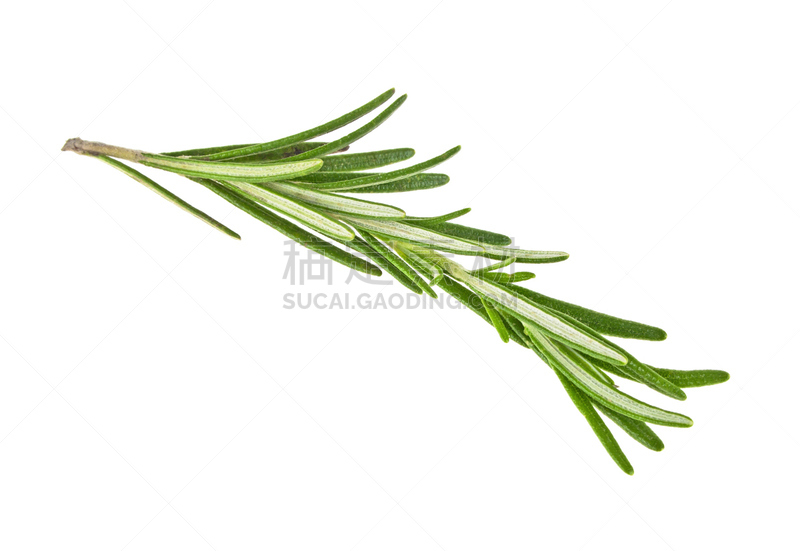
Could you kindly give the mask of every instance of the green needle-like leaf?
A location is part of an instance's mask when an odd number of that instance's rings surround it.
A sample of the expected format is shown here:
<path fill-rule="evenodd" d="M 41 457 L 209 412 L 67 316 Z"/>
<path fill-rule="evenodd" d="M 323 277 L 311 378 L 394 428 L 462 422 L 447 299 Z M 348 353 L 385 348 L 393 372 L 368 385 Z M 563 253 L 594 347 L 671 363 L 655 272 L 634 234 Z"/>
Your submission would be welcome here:
<path fill-rule="evenodd" d="M 495 271 L 503 268 L 508 266 L 512 264 L 516 261 L 516 257 L 511 256 L 505 259 L 500 262 L 489 265 L 480 269 L 474 270 L 469 273 L 476 276 L 481 276 L 489 272 Z"/>
<path fill-rule="evenodd" d="M 525 296 L 536 303 L 566 314 L 572 318 L 578 320 L 599 333 L 606 335 L 619 337 L 658 341 L 666 339 L 667 335 L 662 329 L 644 324 L 612 316 L 598 312 L 573 304 L 546 296 L 523 287 L 511 286 L 513 290 Z"/>
<path fill-rule="evenodd" d="M 257 144 L 240 144 L 236 145 L 228 145 L 194 149 L 161 153 L 162 155 L 176 157 L 194 157 L 208 155 L 215 153 L 237 149 L 251 146 Z"/>
<path fill-rule="evenodd" d="M 283 138 L 269 142 L 216 152 L 204 157 L 205 160 L 219 160 L 273 150 L 283 147 L 306 141 L 333 131 L 346 125 L 364 116 L 387 101 L 394 93 L 394 89 L 390 89 L 364 105 L 332 121 L 308 130 Z M 348 142 L 336 146 L 325 153 L 331 153 L 352 142 Z M 306 158 L 321 156 L 322 154 L 312 155 Z M 326 148 L 329 144 L 316 149 Z"/>
<path fill-rule="evenodd" d="M 337 140 L 331 142 L 326 145 L 306 152 L 294 157 L 297 160 L 308 159 L 328 155 L 339 150 L 343 147 L 351 144 L 374 130 L 389 118 L 404 102 L 408 97 L 404 95 L 396 100 L 387 108 L 368 123 L 351 133 Z"/>
<path fill-rule="evenodd" d="M 535 278 L 535 274 L 528 272 L 517 272 L 510 274 L 502 272 L 481 272 L 476 275 L 483 279 L 504 285 L 510 283 L 527 280 Z"/>
<path fill-rule="evenodd" d="M 193 179 L 197 182 L 206 187 L 239 209 L 275 229 L 287 237 L 321 255 L 329 258 L 349 268 L 371 275 L 379 276 L 383 273 L 378 267 L 348 252 L 342 250 L 298 226 L 278 216 L 249 198 L 245 193 L 230 189 L 216 182 L 206 179 Z"/>
<path fill-rule="evenodd" d="M 143 174 L 128 166 L 121 162 L 106 156 L 100 155 L 97 158 L 119 170 L 147 187 L 174 204 L 193 215 L 217 230 L 236 239 L 241 239 L 238 234 L 220 222 L 184 201 Z"/>
<path fill-rule="evenodd" d="M 406 217 L 406 220 L 422 226 L 434 225 L 460 217 L 469 213 L 472 209 L 468 207 L 447 214 L 433 217 Z"/>
<path fill-rule="evenodd" d="M 274 183 L 265 185 L 275 192 L 327 210 L 359 217 L 390 220 L 405 218 L 405 212 L 399 208 L 384 204 L 348 197 L 344 197 L 336 194 L 317 191 L 290 184 Z"/>
<path fill-rule="evenodd" d="M 513 242 L 510 237 L 497 233 L 470 227 L 448 222 L 444 222 L 436 224 L 414 222 L 412 219 L 409 223 L 426 227 L 443 234 L 462 239 L 476 242 L 482 245 L 486 244 L 490 245 L 505 246 L 509 245 Z"/>
<path fill-rule="evenodd" d="M 539 331 L 537 327 L 523 321 L 528 334 L 552 366 L 556 368 L 574 384 L 594 400 L 609 408 L 639 420 L 666 426 L 689 427 L 693 424 L 690 418 L 680 414 L 660 409 L 640 401 L 600 381 L 591 374 L 591 367 L 585 359 L 567 346 L 555 340 L 549 338 Z"/>
<path fill-rule="evenodd" d="M 340 155 L 333 157 L 325 157 L 323 166 L 319 171 L 326 172 L 332 171 L 339 172 L 344 172 L 366 170 L 378 168 L 406 160 L 414 156 L 415 152 L 412 148 L 399 148 L 394 149 L 352 154 Z"/>
<path fill-rule="evenodd" d="M 524 263 L 551 263 L 565 261 L 569 256 L 566 252 L 556 251 L 542 251 L 500 247 L 487 244 L 483 246 L 485 252 L 480 256 L 500 260 L 515 256 L 517 262 Z"/>
<path fill-rule="evenodd" d="M 654 451 L 660 451 L 664 449 L 664 444 L 652 429 L 644 422 L 625 416 L 598 403 L 594 403 L 595 407 L 616 424 L 635 440 L 647 448 Z"/>
<path fill-rule="evenodd" d="M 436 300 L 437 295 L 424 279 L 421 278 L 412 267 L 379 240 L 363 229 L 358 231 L 367 243 L 376 251 L 399 270 L 420 289 Z"/>
<path fill-rule="evenodd" d="M 353 238 L 354 234 L 350 228 L 330 217 L 304 204 L 288 198 L 258 186 L 244 182 L 232 182 L 220 181 L 224 186 L 241 191 L 246 194 L 252 199 L 297 220 L 311 228 L 330 237 L 346 241 Z"/>
<path fill-rule="evenodd" d="M 322 161 L 318 159 L 303 161 L 290 161 L 281 163 L 265 164 L 223 163 L 180 158 L 144 153 L 139 163 L 149 166 L 191 177 L 215 179 L 220 179 L 253 183 L 282 180 L 300 176 L 316 171 L 322 165 Z"/>
<path fill-rule="evenodd" d="M 591 400 L 564 375 L 554 368 L 559 379 L 578 410 L 585 418 L 593 431 L 610 456 L 620 468 L 624 472 L 629 475 L 634 475 L 634 469 L 625 455 L 622 451 L 616 439 L 593 407 Z"/>
<path fill-rule="evenodd" d="M 482 299 L 484 307 L 490 319 L 502 341 L 506 344 L 509 340 L 509 333 L 501 316 L 493 306 L 486 301 Z"/>
<path fill-rule="evenodd" d="M 355 190 L 378 184 L 381 184 L 403 179 L 425 171 L 446 161 L 460 151 L 460 146 L 456 146 L 441 155 L 410 167 L 389 172 L 379 173 L 339 182 L 313 184 L 314 188 L 322 190 L 332 191 Z M 298 159 L 313 152 L 313 150 L 309 152 L 293 158 Z"/>
<path fill-rule="evenodd" d="M 531 348 L 532 342 L 525 332 L 523 324 L 515 317 L 510 315 L 506 312 L 496 309 L 505 322 L 506 326 L 510 329 L 509 336 L 519 344 L 527 348 Z"/>
<path fill-rule="evenodd" d="M 670 381 L 681 388 L 687 388 L 700 387 L 718 384 L 728 381 L 730 376 L 727 372 L 719 370 L 675 370 L 659 368 L 648 366 L 661 376 Z"/>
<path fill-rule="evenodd" d="M 479 245 L 445 236 L 429 230 L 416 227 L 395 221 L 383 221 L 348 218 L 349 222 L 358 227 L 365 229 L 371 233 L 392 239 L 399 240 L 440 250 L 462 254 L 473 255 L 480 253 L 482 249 Z"/>
<path fill-rule="evenodd" d="M 326 142 L 303 142 L 276 149 L 228 159 L 223 159 L 218 162 L 231 162 L 242 163 L 263 164 L 272 163 L 287 159 L 305 152 L 328 144 Z M 346 147 L 339 151 L 345 151 L 349 148 Z"/>
<path fill-rule="evenodd" d="M 422 174 L 418 174 L 402 179 L 386 183 L 366 186 L 351 190 L 339 190 L 348 193 L 399 193 L 424 190 L 437 188 L 445 185 L 450 181 L 449 176 L 444 174 L 432 173 L 426 173 Z"/>

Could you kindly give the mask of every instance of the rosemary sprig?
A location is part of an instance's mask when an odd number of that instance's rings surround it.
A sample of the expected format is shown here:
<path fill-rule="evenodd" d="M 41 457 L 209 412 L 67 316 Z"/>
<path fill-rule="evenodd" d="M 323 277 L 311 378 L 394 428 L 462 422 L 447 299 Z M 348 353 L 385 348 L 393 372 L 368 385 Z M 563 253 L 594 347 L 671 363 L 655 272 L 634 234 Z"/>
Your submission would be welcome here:
<path fill-rule="evenodd" d="M 157 154 L 73 138 L 62 149 L 94 157 L 116 168 L 224 234 L 239 239 L 239 234 L 192 206 L 121 160 L 180 174 L 214 192 L 234 206 L 312 250 L 350 268 L 378 276 L 382 268 L 413 292 L 437 296 L 433 287 L 440 287 L 494 327 L 502 342 L 514 342 L 538 355 L 553 371 L 575 405 L 616 464 L 629 475 L 633 468 L 600 413 L 649 450 L 660 451 L 665 446 L 648 424 L 689 428 L 693 421 L 684 415 L 649 405 L 620 390 L 612 376 L 646 385 L 678 401 L 687 398 L 682 389 L 717 384 L 730 378 L 726 372 L 714 370 L 680 371 L 653 367 L 641 362 L 605 336 L 660 341 L 668 336 L 662 329 L 597 312 L 541 294 L 515 284 L 535 277 L 531 272 L 506 273 L 499 270 L 515 263 L 546 263 L 566 260 L 566 252 L 512 249 L 509 236 L 450 222 L 470 212 L 468 208 L 433 217 L 414 217 L 391 205 L 350 197 L 352 193 L 399 193 L 434 188 L 449 183 L 447 175 L 425 172 L 457 154 L 460 146 L 424 162 L 385 172 L 363 172 L 406 161 L 414 156 L 414 149 L 406 148 L 343 154 L 350 146 L 386 121 L 407 98 L 404 94 L 368 122 L 338 140 L 317 142 L 309 141 L 353 123 L 387 102 L 395 94 L 393 89 L 337 119 L 308 130 L 265 143 L 216 146 Z M 500 261 L 481 269 L 468 271 L 450 255 L 479 256 Z M 339 247 L 335 242 L 364 255 L 365 259 Z M 306 226 L 310 232 L 285 218 Z"/>

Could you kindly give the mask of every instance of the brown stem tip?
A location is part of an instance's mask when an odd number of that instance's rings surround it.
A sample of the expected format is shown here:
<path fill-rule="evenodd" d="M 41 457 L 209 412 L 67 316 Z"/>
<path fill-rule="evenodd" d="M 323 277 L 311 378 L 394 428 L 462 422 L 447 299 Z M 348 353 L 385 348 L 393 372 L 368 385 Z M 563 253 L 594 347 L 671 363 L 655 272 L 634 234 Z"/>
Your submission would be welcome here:
<path fill-rule="evenodd" d="M 97 156 L 101 155 L 123 159 L 136 162 L 141 162 L 144 158 L 142 151 L 129 149 L 97 142 L 86 141 L 76 137 L 66 141 L 61 151 L 70 151 L 84 155 Z"/>

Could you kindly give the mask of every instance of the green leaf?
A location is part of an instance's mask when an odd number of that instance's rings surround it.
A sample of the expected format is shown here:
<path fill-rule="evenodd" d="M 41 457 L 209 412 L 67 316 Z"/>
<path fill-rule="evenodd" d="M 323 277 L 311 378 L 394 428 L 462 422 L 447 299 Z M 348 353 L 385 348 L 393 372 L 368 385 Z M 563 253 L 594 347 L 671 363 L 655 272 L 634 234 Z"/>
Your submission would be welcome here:
<path fill-rule="evenodd" d="M 375 129 L 388 119 L 403 103 L 407 99 L 407 95 L 403 95 L 396 100 L 387 108 L 368 123 L 364 125 L 355 131 L 337 140 L 331 142 L 326 145 L 306 152 L 299 155 L 293 158 L 299 160 L 325 156 L 339 150 L 343 147 L 351 144 L 369 133 Z"/>
<path fill-rule="evenodd" d="M 333 131 L 346 125 L 358 119 L 372 111 L 387 101 L 394 93 L 394 89 L 390 89 L 364 105 L 338 118 L 316 127 L 293 135 L 269 142 L 251 145 L 236 149 L 230 149 L 213 153 L 205 156 L 205 160 L 218 160 L 248 155 L 265 151 L 269 151 L 306 141 Z M 347 142 L 329 149 L 328 153 L 338 150 L 352 142 Z M 315 149 L 327 148 L 330 144 Z M 321 155 L 312 155 L 306 158 L 316 157 Z"/>
<path fill-rule="evenodd" d="M 433 217 L 406 217 L 407 221 L 416 223 L 416 225 L 423 225 L 423 226 L 431 224 L 433 225 L 448 221 L 465 215 L 471 211 L 471 208 L 467 207 L 447 214 Z"/>
<path fill-rule="evenodd" d="M 223 163 L 171 157 L 147 153 L 142 153 L 142 159 L 137 161 L 144 165 L 196 178 L 223 179 L 229 181 L 239 181 L 253 183 L 286 179 L 303 175 L 316 171 L 322 164 L 321 160 L 317 159 L 268 164 Z"/>
<path fill-rule="evenodd" d="M 500 262 L 481 268 L 482 269 L 473 270 L 470 272 L 472 275 L 479 276 L 489 272 L 498 270 L 508 266 L 512 264 L 516 261 L 516 257 L 511 256 L 505 259 Z"/>
<path fill-rule="evenodd" d="M 480 255 L 488 258 L 500 260 L 515 256 L 517 262 L 524 263 L 551 263 L 563 261 L 569 257 L 568 253 L 560 251 L 543 251 L 501 247 L 486 244 L 484 246 L 484 253 Z"/>
<path fill-rule="evenodd" d="M 681 388 L 686 388 L 699 387 L 719 384 L 728 381 L 730 376 L 727 372 L 719 370 L 675 370 L 659 368 L 647 366 L 663 377 Z"/>
<path fill-rule="evenodd" d="M 383 273 L 378 267 L 352 254 L 341 249 L 294 224 L 282 218 L 255 202 L 242 192 L 230 189 L 216 182 L 206 179 L 192 179 L 214 192 L 234 206 L 275 229 L 287 237 L 317 253 L 352 269 L 371 275 L 379 276 Z"/>
<path fill-rule="evenodd" d="M 434 230 L 440 233 L 461 239 L 477 242 L 482 245 L 495 245 L 504 246 L 509 245 L 513 242 L 510 237 L 497 233 L 470 227 L 448 222 L 444 222 L 436 224 L 424 223 L 416 222 L 412 220 L 408 222 L 417 225 L 421 225 Z"/>
<path fill-rule="evenodd" d="M 252 146 L 257 144 L 239 144 L 237 145 L 230 145 L 218 146 L 203 148 L 178 151 L 160 153 L 163 155 L 175 157 L 192 157 L 205 155 Z"/>
<path fill-rule="evenodd" d="M 515 317 L 503 311 L 495 309 L 503 319 L 507 327 L 511 330 L 509 334 L 512 339 L 519 344 L 527 348 L 531 348 L 532 343 L 525 332 L 521 321 Z"/>
<path fill-rule="evenodd" d="M 219 231 L 236 239 L 241 239 L 238 233 L 235 232 L 220 222 L 191 205 L 158 184 L 143 174 L 128 166 L 121 162 L 106 156 L 100 155 L 97 158 L 119 170 L 147 187 L 161 196 Z"/>
<path fill-rule="evenodd" d="M 348 241 L 354 237 L 352 230 L 343 224 L 308 206 L 258 186 L 244 182 L 232 182 L 220 181 L 224 186 L 243 192 L 254 200 L 281 213 L 297 220 L 309 227 L 332 238 Z"/>
<path fill-rule="evenodd" d="M 376 184 L 352 190 L 333 190 L 337 191 L 345 191 L 351 193 L 383 193 L 406 192 L 439 187 L 449 182 L 449 178 L 446 174 L 428 173 L 421 173 L 406 178 L 382 184 Z M 367 176 L 379 176 L 384 173 L 332 172 L 318 172 L 291 179 L 289 183 L 303 185 L 310 188 L 315 186 L 308 186 L 305 184 L 318 184 L 339 183 Z"/>
<path fill-rule="evenodd" d="M 662 441 L 650 427 L 644 422 L 628 417 L 595 402 L 595 407 L 616 424 L 635 440 L 647 448 L 654 451 L 660 451 L 664 449 L 664 445 Z"/>
<path fill-rule="evenodd" d="M 536 277 L 534 273 L 530 272 L 515 272 L 511 274 L 510 282 L 513 283 L 532 279 Z"/>
<path fill-rule="evenodd" d="M 517 272 L 510 274 L 502 272 L 481 272 L 476 276 L 486 280 L 505 285 L 512 282 L 528 280 L 534 278 L 535 274 L 528 272 Z"/>
<path fill-rule="evenodd" d="M 274 191 L 282 195 L 287 196 L 324 209 L 359 217 L 383 219 L 401 219 L 405 217 L 405 212 L 394 206 L 348 197 L 344 197 L 336 194 L 321 192 L 290 184 L 273 183 L 265 185 Z"/>
<path fill-rule="evenodd" d="M 429 230 L 412 226 L 396 221 L 383 221 L 348 218 L 348 221 L 357 227 L 362 228 L 374 234 L 411 243 L 420 246 L 426 246 L 437 249 L 462 254 L 478 254 L 482 250 L 480 246 L 472 243 L 448 237 Z"/>
<path fill-rule="evenodd" d="M 432 173 L 418 174 L 403 179 L 381 184 L 372 185 L 351 190 L 341 190 L 339 191 L 350 193 L 396 193 L 416 191 L 440 187 L 446 184 L 450 181 L 449 176 L 444 174 Z"/>
<path fill-rule="evenodd" d="M 508 343 L 509 339 L 509 333 L 500 314 L 486 301 L 482 299 L 484 307 L 491 321 L 498 333 L 501 339 L 504 343 Z"/>
<path fill-rule="evenodd" d="M 302 142 L 287 146 L 271 151 L 261 152 L 232 159 L 225 159 L 220 161 L 225 162 L 233 161 L 246 163 L 257 162 L 274 162 L 306 151 L 326 144 L 328 142 Z M 215 153 L 252 146 L 257 144 L 240 144 L 238 145 L 230 145 L 161 153 L 163 155 L 174 157 L 201 157 Z"/>
<path fill-rule="evenodd" d="M 327 142 L 303 142 L 280 148 L 270 151 L 261 152 L 234 158 L 220 160 L 219 162 L 227 163 L 229 162 L 262 164 L 275 162 L 287 159 L 305 152 L 327 144 Z M 345 151 L 350 147 L 346 147 L 339 151 Z"/>
<path fill-rule="evenodd" d="M 591 367 L 585 359 L 567 346 L 555 340 L 549 338 L 539 331 L 537 327 L 523 320 L 528 334 L 542 353 L 548 359 L 550 364 L 564 375 L 574 384 L 594 400 L 609 408 L 639 420 L 661 425 L 680 427 L 689 427 L 693 424 L 690 418 L 680 414 L 660 409 L 640 401 L 612 387 L 601 382 L 590 373 Z"/>
<path fill-rule="evenodd" d="M 385 166 L 406 160 L 414 156 L 415 152 L 412 148 L 399 148 L 394 149 L 352 154 L 340 155 L 333 157 L 325 157 L 323 166 L 319 171 L 326 172 L 333 171 L 338 172 L 342 172 L 366 170 Z"/>
<path fill-rule="evenodd" d="M 460 150 L 460 146 L 456 146 L 443 154 L 418 164 L 403 169 L 382 173 L 376 173 L 358 178 L 337 182 L 313 184 L 313 188 L 329 191 L 355 190 L 377 184 L 381 184 L 403 179 L 425 171 L 444 162 L 456 154 Z M 297 157 L 298 159 L 313 152 L 312 151 Z"/>
<path fill-rule="evenodd" d="M 552 298 L 522 287 L 512 286 L 511 288 L 534 302 L 563 313 L 581 322 L 601 334 L 619 337 L 658 341 L 666 339 L 667 335 L 662 329 L 644 324 L 604 314 L 573 304 Z"/>
<path fill-rule="evenodd" d="M 634 469 L 620 447 L 614 436 L 597 413 L 588 397 L 565 376 L 555 368 L 554 369 L 559 379 L 578 410 L 585 418 L 593 431 L 610 456 L 624 473 L 630 475 L 634 475 Z"/>

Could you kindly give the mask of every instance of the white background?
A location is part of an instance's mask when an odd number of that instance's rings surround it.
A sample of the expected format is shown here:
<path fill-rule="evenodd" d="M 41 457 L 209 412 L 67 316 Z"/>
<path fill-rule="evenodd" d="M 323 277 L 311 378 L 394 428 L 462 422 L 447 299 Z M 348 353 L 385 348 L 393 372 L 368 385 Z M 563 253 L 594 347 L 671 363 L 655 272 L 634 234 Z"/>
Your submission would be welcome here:
<path fill-rule="evenodd" d="M 796 406 L 798 329 L 797 239 L 800 228 L 800 15 L 794 2 L 589 1 L 529 2 L 265 2 L 108 0 L 9 4 L 0 23 L 0 160 L 0 549 L 359 549 L 786 549 L 796 544 L 799 432 Z M 241 243 L 217 233 L 109 167 L 59 150 L 66 138 L 80 137 L 152 151 L 266 140 L 301 130 L 353 109 L 393 85 L 410 99 L 392 119 L 352 150 L 415 147 L 420 161 L 461 143 L 464 151 L 442 168 L 453 180 L 441 189 L 385 198 L 420 216 L 473 206 L 464 222 L 510 234 L 519 246 L 570 251 L 567 263 L 535 267 L 530 287 L 561 298 L 663 327 L 671 335 L 665 343 L 630 343 L 630 351 L 663 368 L 726 368 L 733 379 L 720 387 L 690 390 L 688 402 L 678 404 L 636 387 L 632 393 L 694 417 L 692 429 L 659 429 L 667 448 L 656 454 L 619 435 L 637 473 L 626 477 L 608 458 L 549 370 L 530 353 L 499 341 L 491 328 L 468 311 L 284 310 L 282 295 L 302 289 L 283 279 L 285 238 L 178 176 L 150 171 L 163 184 L 243 234 Z M 303 292 L 377 292 L 384 288 L 346 280 L 347 269 L 335 267 L 333 288 L 314 281 Z"/>

